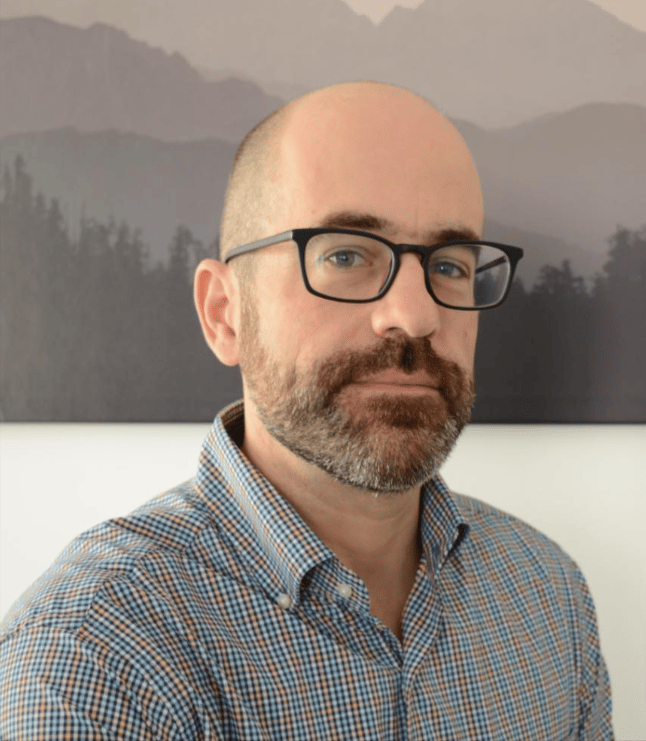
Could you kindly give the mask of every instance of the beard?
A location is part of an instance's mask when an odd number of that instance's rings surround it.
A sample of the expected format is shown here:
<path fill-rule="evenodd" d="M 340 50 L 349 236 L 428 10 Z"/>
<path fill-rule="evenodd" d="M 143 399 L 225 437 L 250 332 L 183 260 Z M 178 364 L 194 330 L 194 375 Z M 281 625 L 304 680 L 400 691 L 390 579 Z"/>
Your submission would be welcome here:
<path fill-rule="evenodd" d="M 437 474 L 470 417 L 475 398 L 472 377 L 460 366 L 437 355 L 426 338 L 390 337 L 363 351 L 340 351 L 318 362 L 306 372 L 291 368 L 285 370 L 260 342 L 259 317 L 255 307 L 246 296 L 241 304 L 240 366 L 246 388 L 260 420 L 270 435 L 294 454 L 326 472 L 339 482 L 378 495 L 402 493 L 420 485 Z M 424 372 L 438 393 L 371 393 L 367 398 L 350 385 L 386 369 L 410 374 Z"/>

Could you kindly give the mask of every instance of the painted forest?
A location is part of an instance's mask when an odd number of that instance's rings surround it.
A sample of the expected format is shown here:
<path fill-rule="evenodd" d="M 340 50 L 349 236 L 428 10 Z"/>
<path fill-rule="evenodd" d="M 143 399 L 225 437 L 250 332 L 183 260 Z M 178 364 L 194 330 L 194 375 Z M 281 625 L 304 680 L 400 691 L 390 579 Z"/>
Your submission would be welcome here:
<path fill-rule="evenodd" d="M 79 224 L 66 224 L 61 203 L 33 190 L 32 180 L 22 156 L 4 167 L 0 182 L 0 416 L 3 421 L 210 421 L 224 405 L 242 396 L 238 369 L 222 366 L 205 345 L 192 302 L 192 278 L 195 265 L 205 256 L 217 254 L 217 244 L 205 246 L 194 238 L 189 226 L 179 225 L 169 238 L 167 262 L 150 264 L 144 235 L 130 224 L 82 218 Z M 620 226 L 607 238 L 608 252 L 604 268 L 590 280 L 574 274 L 569 262 L 544 266 L 531 287 L 517 279 L 504 306 L 481 314 L 476 371 L 477 400 L 473 419 L 477 422 L 645 422 L 646 418 L 646 224 L 635 231 Z"/>

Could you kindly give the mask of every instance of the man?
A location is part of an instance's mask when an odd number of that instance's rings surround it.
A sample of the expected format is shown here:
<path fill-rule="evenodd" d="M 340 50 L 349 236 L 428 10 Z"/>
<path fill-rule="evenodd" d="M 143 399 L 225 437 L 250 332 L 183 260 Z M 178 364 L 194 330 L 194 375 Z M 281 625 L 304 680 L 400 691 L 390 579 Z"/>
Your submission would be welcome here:
<path fill-rule="evenodd" d="M 253 130 L 240 148 L 231 177 L 221 226 L 222 261 L 205 260 L 196 271 L 195 300 L 206 341 L 222 363 L 242 368 L 244 399 L 221 412 L 205 442 L 196 478 L 122 518 L 80 536 L 7 619 L 3 650 L 2 738 L 12 739 L 533 739 L 611 739 L 610 694 L 590 596 L 579 569 L 554 543 L 516 519 L 476 500 L 450 493 L 437 473 L 470 415 L 478 312 L 503 301 L 521 250 L 482 242 L 483 204 L 476 168 L 462 139 L 448 121 L 417 95 L 385 84 L 351 83 L 320 90 L 290 103 Z"/>

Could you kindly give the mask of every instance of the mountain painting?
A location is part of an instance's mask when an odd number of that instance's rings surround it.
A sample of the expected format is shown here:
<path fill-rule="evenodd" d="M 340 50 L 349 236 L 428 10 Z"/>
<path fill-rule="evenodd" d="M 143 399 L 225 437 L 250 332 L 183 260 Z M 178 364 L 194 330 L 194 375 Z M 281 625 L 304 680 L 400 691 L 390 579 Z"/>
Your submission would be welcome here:
<path fill-rule="evenodd" d="M 192 274 L 202 257 L 217 255 L 218 227 L 227 175 L 238 143 L 253 125 L 287 100 L 315 87 L 347 80 L 376 80 L 403 85 L 425 96 L 455 123 L 473 152 L 482 179 L 487 215 L 485 238 L 517 245 L 525 250 L 509 299 L 501 309 L 482 313 L 476 367 L 475 422 L 646 422 L 646 121 L 646 35 L 587 1 L 533 0 L 425 0 L 414 10 L 396 7 L 377 24 L 340 1 L 188 0 L 181 3 L 106 1 L 4 0 L 0 25 L 0 418 L 4 421 L 210 421 L 223 406 L 243 395 L 238 370 L 222 366 L 204 344 L 192 301 Z"/>

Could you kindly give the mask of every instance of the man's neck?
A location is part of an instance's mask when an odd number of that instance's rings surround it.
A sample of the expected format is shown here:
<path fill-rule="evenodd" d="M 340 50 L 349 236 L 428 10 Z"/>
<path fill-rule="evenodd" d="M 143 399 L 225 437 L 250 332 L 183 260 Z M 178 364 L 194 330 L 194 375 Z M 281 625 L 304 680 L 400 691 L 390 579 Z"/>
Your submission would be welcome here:
<path fill-rule="evenodd" d="M 364 581 L 370 596 L 372 613 L 381 619 L 401 640 L 401 624 L 405 604 L 414 582 L 420 558 L 419 529 L 420 487 L 399 494 L 375 495 L 338 482 L 325 472 L 300 458 L 280 444 L 261 427 L 255 429 L 246 427 L 242 451 L 250 461 L 294 508 L 313 531 L 338 557 L 341 562 Z"/>

